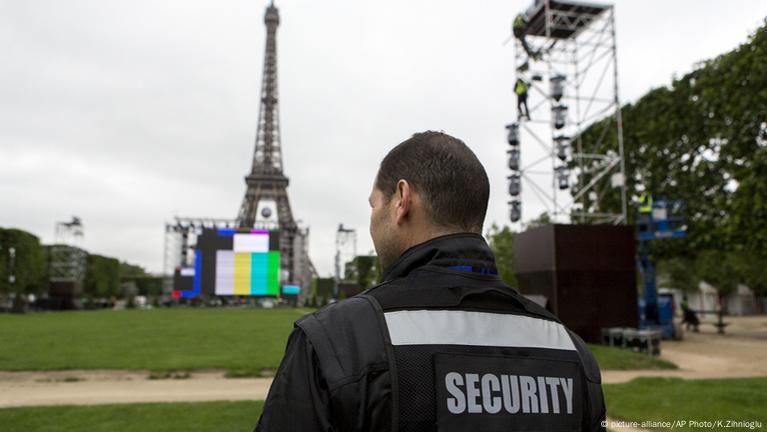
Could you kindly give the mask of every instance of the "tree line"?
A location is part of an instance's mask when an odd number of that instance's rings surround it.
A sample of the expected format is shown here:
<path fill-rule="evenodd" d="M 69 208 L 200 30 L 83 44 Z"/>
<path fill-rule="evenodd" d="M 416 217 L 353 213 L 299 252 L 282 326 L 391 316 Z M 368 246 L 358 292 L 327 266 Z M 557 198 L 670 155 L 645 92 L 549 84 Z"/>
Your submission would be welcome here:
<path fill-rule="evenodd" d="M 48 292 L 50 254 L 48 248 L 42 244 L 37 236 L 22 230 L 10 228 L 0 228 L 0 294 L 28 294 L 43 295 Z M 82 282 L 83 296 L 87 298 L 107 298 L 123 296 L 121 284 L 125 282 L 132 282 L 137 287 L 137 294 L 155 296 L 160 295 L 162 288 L 162 278 L 152 276 L 139 266 L 120 261 L 116 258 L 93 254 L 87 254 L 85 275 Z"/>

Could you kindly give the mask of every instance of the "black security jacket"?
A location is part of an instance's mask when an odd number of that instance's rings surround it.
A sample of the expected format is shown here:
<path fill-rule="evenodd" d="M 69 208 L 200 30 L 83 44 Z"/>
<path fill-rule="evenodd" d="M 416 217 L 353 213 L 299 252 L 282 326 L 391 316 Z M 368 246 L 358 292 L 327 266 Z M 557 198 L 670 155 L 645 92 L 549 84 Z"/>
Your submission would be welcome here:
<path fill-rule="evenodd" d="M 532 430 L 601 430 L 605 412 L 598 366 L 582 339 L 565 329 L 553 315 L 515 292 L 496 275 L 494 256 L 482 236 L 463 232 L 434 238 L 408 249 L 374 287 L 357 296 L 323 308 L 298 320 L 288 342 L 285 355 L 275 377 L 255 431 L 381 431 Z M 472 326 L 474 333 L 463 331 Z"/>

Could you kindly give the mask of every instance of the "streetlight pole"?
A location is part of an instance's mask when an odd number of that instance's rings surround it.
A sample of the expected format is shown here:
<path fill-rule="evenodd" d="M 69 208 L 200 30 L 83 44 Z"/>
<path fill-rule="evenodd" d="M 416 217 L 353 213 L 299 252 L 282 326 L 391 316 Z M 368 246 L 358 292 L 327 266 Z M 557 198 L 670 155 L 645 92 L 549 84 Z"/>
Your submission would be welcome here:
<path fill-rule="evenodd" d="M 9 272 L 8 281 L 10 285 L 10 292 L 13 292 L 15 296 L 12 311 L 19 313 L 24 313 L 24 306 L 23 293 L 17 292 L 14 288 L 16 280 L 14 269 L 15 265 L 15 260 L 16 250 L 13 246 L 8 248 L 9 254 Z"/>
<path fill-rule="evenodd" d="M 13 287 L 15 283 L 14 265 L 15 263 L 15 248 L 10 246 L 9 251 L 9 258 L 10 262 L 9 269 L 9 277 L 8 275 L 9 282 L 11 286 L 11 290 L 13 291 Z"/>

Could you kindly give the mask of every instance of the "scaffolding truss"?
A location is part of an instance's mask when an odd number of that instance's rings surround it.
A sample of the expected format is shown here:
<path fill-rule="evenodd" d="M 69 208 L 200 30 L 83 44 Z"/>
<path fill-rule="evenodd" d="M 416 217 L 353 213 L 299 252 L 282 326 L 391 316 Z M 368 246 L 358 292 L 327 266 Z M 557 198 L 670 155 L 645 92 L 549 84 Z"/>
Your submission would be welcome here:
<path fill-rule="evenodd" d="M 518 115 L 517 121 L 509 125 L 509 167 L 511 171 L 509 189 L 512 222 L 523 221 L 522 204 L 546 212 L 553 222 L 604 223 L 626 223 L 625 169 L 617 67 L 614 10 L 613 5 L 607 5 L 557 0 L 537 0 L 524 14 L 524 31 L 515 30 L 515 64 L 518 78 L 523 80 L 530 89 L 526 91 L 528 104 L 527 116 Z M 611 188 L 620 188 L 621 209 L 619 213 L 607 211 L 600 206 L 601 200 Z M 598 121 L 600 131 L 583 133 Z"/>
<path fill-rule="evenodd" d="M 352 228 L 345 228 L 343 224 L 339 224 L 336 234 L 335 274 L 335 294 L 338 294 L 338 286 L 345 278 L 345 264 L 353 260 L 357 254 L 357 241 L 356 230 Z"/>
<path fill-rule="evenodd" d="M 239 221 L 237 219 L 219 218 L 175 217 L 173 221 L 165 223 L 164 260 L 163 270 L 164 280 L 164 293 L 169 294 L 172 290 L 172 278 L 177 269 L 194 267 L 195 252 L 198 238 L 202 233 L 203 229 L 233 229 L 238 228 Z M 285 269 L 280 277 L 281 283 L 288 282 L 299 285 L 302 289 L 298 299 L 303 302 L 307 295 L 311 280 L 317 273 L 308 255 L 309 239 L 309 227 L 300 227 L 300 221 L 297 222 L 296 235 L 292 237 L 293 244 L 280 246 L 281 253 L 285 254 L 285 250 L 296 251 L 292 269 L 293 279 L 288 281 Z M 280 228 L 276 224 L 268 220 L 254 222 L 253 228 L 272 230 Z"/>
<path fill-rule="evenodd" d="M 75 246 L 64 244 L 55 244 L 48 246 L 49 256 L 49 280 L 52 282 L 62 282 L 81 283 L 84 281 L 87 268 L 87 261 L 88 253 L 84 250 Z"/>
<path fill-rule="evenodd" d="M 53 245 L 48 246 L 49 256 L 49 281 L 54 282 L 76 283 L 80 284 L 84 281 L 87 268 L 87 260 L 88 254 L 82 247 L 84 236 L 84 227 L 79 217 L 73 216 L 71 221 L 66 222 L 62 221 L 55 224 L 54 241 Z"/>
<path fill-rule="evenodd" d="M 216 218 L 175 217 L 173 221 L 165 223 L 164 260 L 163 269 L 163 273 L 166 278 L 171 278 L 176 270 L 182 268 L 194 267 L 194 252 L 197 242 L 197 238 L 201 235 L 204 228 L 216 229 L 219 228 L 237 228 L 237 219 Z"/>
<path fill-rule="evenodd" d="M 309 227 L 301 228 L 301 221 L 296 221 L 298 226 L 294 240 L 294 244 L 293 249 L 295 252 L 293 263 L 293 282 L 301 288 L 298 298 L 298 304 L 307 304 L 309 300 L 311 283 L 313 278 L 317 276 L 316 270 L 308 254 L 309 248 L 310 231 Z"/>

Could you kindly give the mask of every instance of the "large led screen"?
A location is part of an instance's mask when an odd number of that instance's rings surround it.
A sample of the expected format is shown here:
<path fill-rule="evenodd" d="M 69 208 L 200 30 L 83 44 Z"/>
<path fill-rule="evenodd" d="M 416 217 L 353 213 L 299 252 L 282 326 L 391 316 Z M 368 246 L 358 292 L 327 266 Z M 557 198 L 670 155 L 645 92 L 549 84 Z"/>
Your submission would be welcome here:
<path fill-rule="evenodd" d="M 214 291 L 216 295 L 275 296 L 280 295 L 280 256 L 277 239 L 271 238 L 279 233 L 275 231 L 271 232 L 267 230 L 251 230 L 245 232 L 228 229 L 219 229 L 216 234 L 220 237 L 232 237 L 231 248 L 215 250 L 215 274 Z"/>

